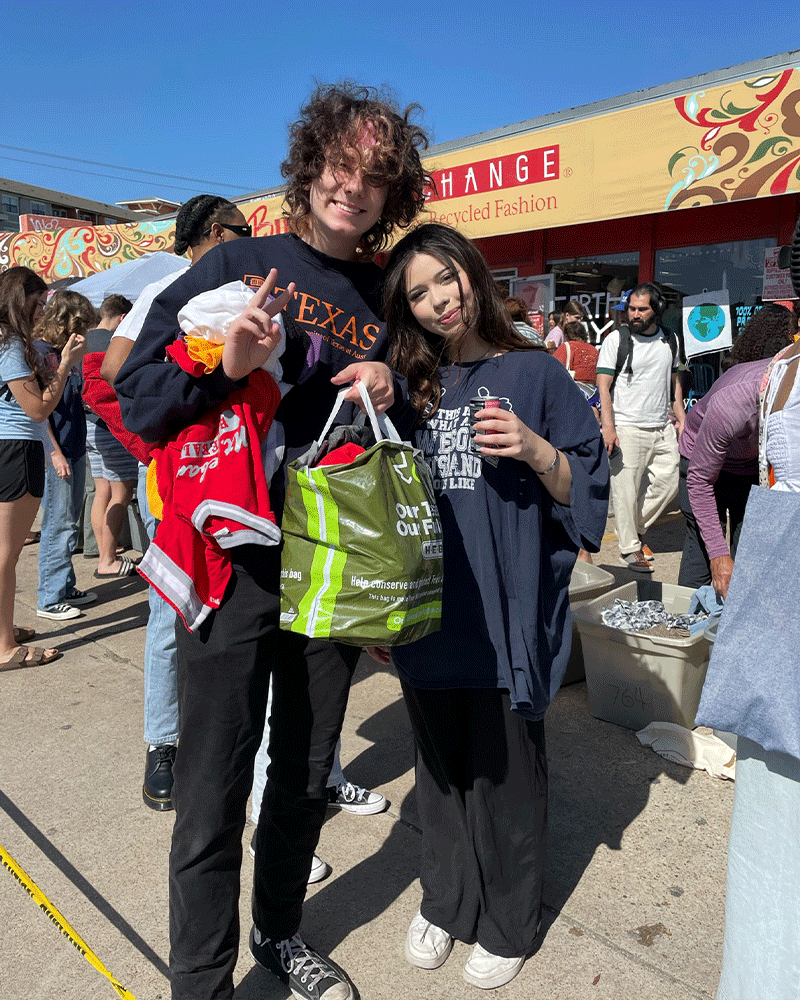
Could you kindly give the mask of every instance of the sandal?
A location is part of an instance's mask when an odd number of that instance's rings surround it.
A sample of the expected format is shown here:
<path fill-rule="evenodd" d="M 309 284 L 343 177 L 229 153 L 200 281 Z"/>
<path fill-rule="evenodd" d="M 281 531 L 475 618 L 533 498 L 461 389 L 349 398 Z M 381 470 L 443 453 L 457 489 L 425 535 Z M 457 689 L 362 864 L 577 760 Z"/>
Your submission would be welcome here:
<path fill-rule="evenodd" d="M 62 654 L 56 649 L 44 649 L 36 647 L 29 647 L 21 645 L 8 660 L 0 662 L 0 671 L 5 671 L 48 664 L 59 658 Z"/>
<path fill-rule="evenodd" d="M 133 574 L 136 568 L 137 563 L 125 556 L 120 556 L 120 568 L 117 572 L 107 573 L 102 573 L 96 570 L 93 575 L 96 579 L 110 579 L 125 578 Z"/>
<path fill-rule="evenodd" d="M 14 626 L 13 629 L 14 638 L 17 643 L 21 645 L 30 641 L 35 637 L 35 629 L 28 627 Z"/>
<path fill-rule="evenodd" d="M 35 544 L 39 542 L 41 537 L 41 532 L 37 530 L 35 531 L 30 531 L 22 545 L 26 545 Z"/>

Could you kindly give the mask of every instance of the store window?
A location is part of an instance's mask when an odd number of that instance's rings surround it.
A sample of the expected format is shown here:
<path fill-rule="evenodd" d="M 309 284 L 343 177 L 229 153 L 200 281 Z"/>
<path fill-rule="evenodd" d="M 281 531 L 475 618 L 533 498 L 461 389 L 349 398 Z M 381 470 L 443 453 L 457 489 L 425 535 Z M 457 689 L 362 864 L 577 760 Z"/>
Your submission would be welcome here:
<path fill-rule="evenodd" d="M 510 282 L 518 276 L 518 268 L 505 268 L 503 269 L 492 269 L 491 273 L 497 285 L 500 289 L 503 297 L 508 297 L 510 293 Z"/>
<path fill-rule="evenodd" d="M 555 308 L 558 312 L 570 300 L 575 299 L 581 302 L 589 316 L 590 337 L 598 343 L 610 329 L 617 324 L 618 312 L 614 307 L 619 304 L 625 292 L 634 287 L 638 281 L 639 261 L 638 251 L 589 257 L 548 261 L 547 270 L 555 275 Z"/>
<path fill-rule="evenodd" d="M 669 299 L 675 299 L 678 306 L 684 295 L 695 295 L 707 291 L 728 290 L 734 334 L 741 330 L 752 314 L 760 307 L 764 267 L 765 249 L 776 246 L 776 239 L 762 239 L 659 250 L 655 256 L 655 280 L 662 285 Z"/>

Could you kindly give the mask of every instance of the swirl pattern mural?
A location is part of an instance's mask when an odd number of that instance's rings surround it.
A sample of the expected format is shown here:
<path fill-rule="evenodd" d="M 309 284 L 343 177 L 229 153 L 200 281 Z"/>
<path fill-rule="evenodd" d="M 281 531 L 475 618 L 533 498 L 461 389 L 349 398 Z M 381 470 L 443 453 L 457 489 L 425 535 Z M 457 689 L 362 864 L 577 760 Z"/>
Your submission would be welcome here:
<path fill-rule="evenodd" d="M 683 146 L 674 153 L 668 162 L 668 171 L 674 182 L 664 202 L 666 210 L 783 194 L 795 190 L 800 179 L 800 86 L 796 71 L 789 69 L 782 72 L 742 81 L 716 94 L 716 100 L 705 103 L 706 93 L 701 91 L 675 99 L 675 106 L 684 121 L 704 130 L 698 144 Z"/>
<path fill-rule="evenodd" d="M 73 228 L 48 231 L 0 234 L 0 271 L 16 265 L 28 266 L 37 271 L 45 280 L 52 281 L 70 277 L 84 277 L 154 251 L 172 251 L 174 246 L 174 220 L 154 220 L 97 227 L 84 225 Z"/>

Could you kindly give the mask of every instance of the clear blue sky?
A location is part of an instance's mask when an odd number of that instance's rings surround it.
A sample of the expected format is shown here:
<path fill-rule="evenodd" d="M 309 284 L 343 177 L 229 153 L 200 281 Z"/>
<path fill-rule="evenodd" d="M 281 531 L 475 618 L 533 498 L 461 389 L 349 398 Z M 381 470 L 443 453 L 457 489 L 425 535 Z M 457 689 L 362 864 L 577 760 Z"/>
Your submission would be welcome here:
<path fill-rule="evenodd" d="M 204 191 L 232 196 L 281 184 L 279 164 L 285 152 L 286 127 L 316 83 L 351 78 L 367 84 L 390 86 L 401 103 L 419 102 L 424 110 L 421 120 L 437 143 L 787 51 L 793 48 L 791 2 L 769 4 L 760 14 L 729 2 L 674 0 L 670 3 L 549 0 L 394 2 L 296 4 L 175 0 L 171 3 L 53 0 L 41 5 L 5 0 L 0 18 L 3 41 L 3 91 L 0 102 L 0 176 L 111 203 L 154 194 L 179 202 Z M 197 179 L 205 183 L 147 176 L 4 148 L 8 146 Z M 117 179 L 73 172 L 82 169 Z"/>

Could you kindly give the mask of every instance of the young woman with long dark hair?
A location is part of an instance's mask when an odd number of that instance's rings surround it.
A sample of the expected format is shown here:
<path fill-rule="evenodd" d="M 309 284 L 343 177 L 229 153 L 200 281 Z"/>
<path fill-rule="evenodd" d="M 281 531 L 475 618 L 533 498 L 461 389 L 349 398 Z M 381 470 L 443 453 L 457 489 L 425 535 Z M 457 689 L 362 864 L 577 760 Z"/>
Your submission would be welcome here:
<path fill-rule="evenodd" d="M 410 397 L 420 417 L 415 440 L 432 469 L 444 539 L 444 587 L 441 631 L 392 650 L 412 724 L 417 749 L 416 792 L 423 833 L 421 908 L 408 929 L 405 957 L 418 968 L 437 969 L 448 957 L 454 940 L 477 941 L 464 968 L 464 979 L 481 988 L 494 988 L 512 980 L 533 948 L 539 928 L 546 833 L 547 776 L 543 716 L 564 675 L 572 635 L 567 586 L 579 547 L 598 551 L 606 520 L 609 470 L 599 429 L 579 390 L 560 364 L 516 332 L 483 259 L 470 241 L 445 225 L 431 224 L 419 227 L 396 244 L 388 263 L 385 280 L 385 309 L 391 347 L 390 364 L 407 379 Z M 388 649 L 375 649 L 373 655 L 388 663 Z M 481 409 L 481 399 L 500 404 Z"/>

